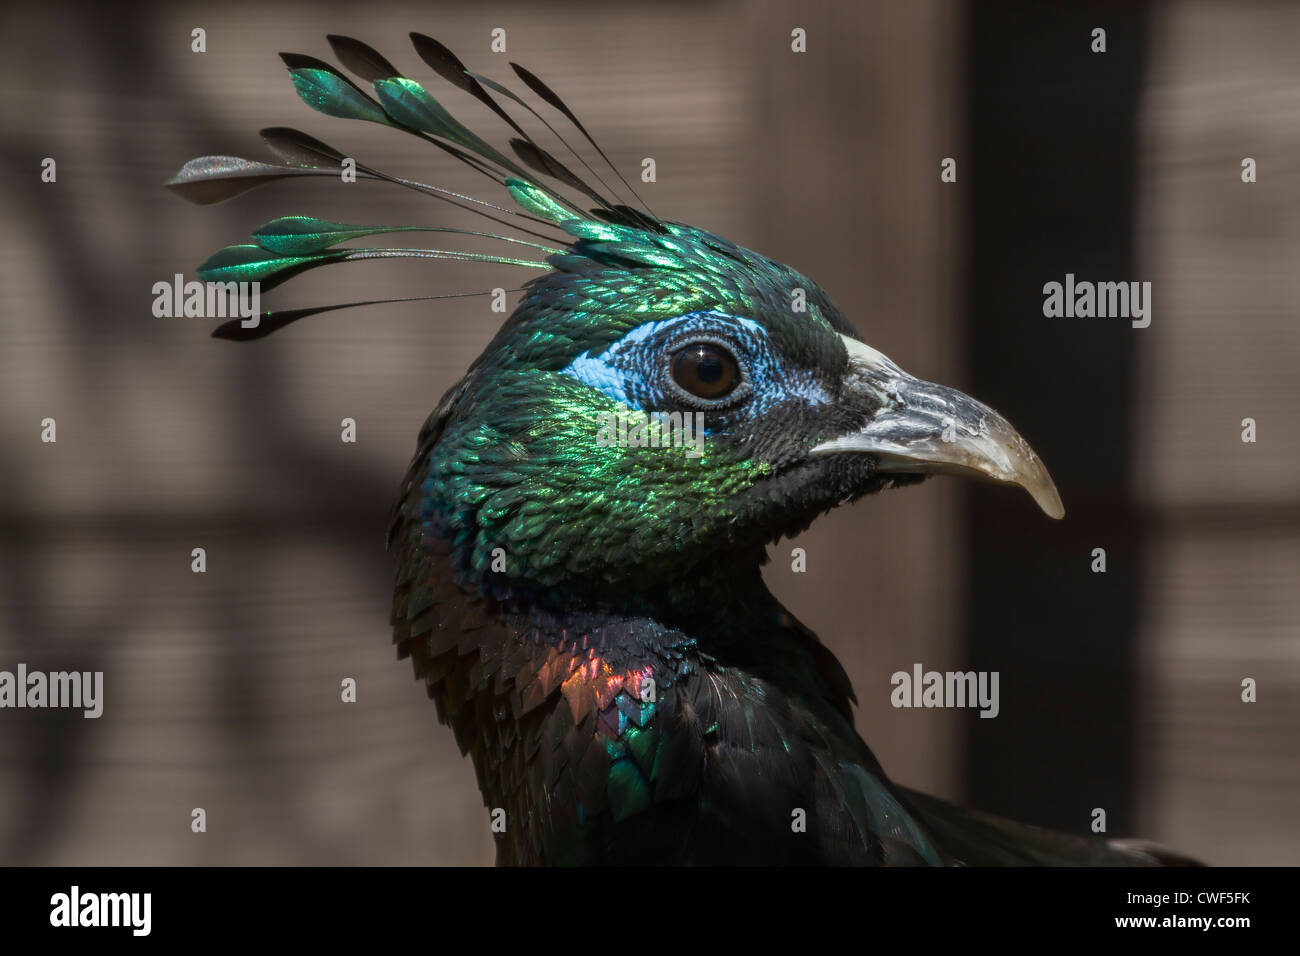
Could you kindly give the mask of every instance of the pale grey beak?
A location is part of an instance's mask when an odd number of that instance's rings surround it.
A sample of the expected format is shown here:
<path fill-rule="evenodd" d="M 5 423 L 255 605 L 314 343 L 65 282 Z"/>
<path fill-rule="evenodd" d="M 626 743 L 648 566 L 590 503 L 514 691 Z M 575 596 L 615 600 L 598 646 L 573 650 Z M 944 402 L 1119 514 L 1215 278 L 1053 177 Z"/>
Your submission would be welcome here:
<path fill-rule="evenodd" d="M 957 390 L 914 378 L 881 353 L 856 340 L 841 335 L 849 356 L 846 387 L 868 393 L 883 406 L 862 429 L 824 442 L 811 449 L 813 455 L 840 453 L 868 453 L 879 459 L 878 473 L 954 474 L 1024 487 L 1048 516 L 1057 519 L 1064 517 L 1064 507 L 1047 469 L 1029 445 L 999 413 Z"/>

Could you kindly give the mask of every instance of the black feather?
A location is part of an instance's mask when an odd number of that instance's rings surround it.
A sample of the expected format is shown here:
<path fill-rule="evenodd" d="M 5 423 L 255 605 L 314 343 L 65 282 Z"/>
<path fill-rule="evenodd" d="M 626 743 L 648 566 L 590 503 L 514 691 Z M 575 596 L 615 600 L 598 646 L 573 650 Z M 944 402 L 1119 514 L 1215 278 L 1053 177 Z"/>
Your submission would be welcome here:
<path fill-rule="evenodd" d="M 270 150 L 284 163 L 295 166 L 340 168 L 345 157 L 343 153 L 326 143 L 301 131 L 287 127 L 267 127 L 258 132 Z"/>
<path fill-rule="evenodd" d="M 606 163 L 619 177 L 625 186 L 640 203 L 649 211 L 649 207 L 635 191 L 596 142 L 573 112 L 554 91 L 537 76 L 518 64 L 512 62 L 510 65 L 516 74 L 534 93 L 569 119 Z"/>
<path fill-rule="evenodd" d="M 568 186 L 581 192 L 612 212 L 615 206 L 578 177 L 547 151 L 528 140 L 513 138 L 509 143 L 518 157 L 532 169 L 558 180 Z"/>
<path fill-rule="evenodd" d="M 526 110 L 545 126 L 550 133 L 582 164 L 611 195 L 616 195 L 615 191 L 610 186 L 600 175 L 554 127 L 530 105 L 509 89 L 485 76 L 467 71 L 474 80 L 515 102 Z M 527 137 L 533 142 L 532 137 Z"/>
<path fill-rule="evenodd" d="M 389 61 L 368 45 L 351 37 L 339 35 L 327 35 L 327 40 L 338 59 L 349 69 L 369 82 L 397 77 L 403 75 Z"/>
<path fill-rule="evenodd" d="M 530 136 L 502 108 L 490 95 L 453 52 L 436 40 L 420 33 L 412 32 L 410 37 L 418 54 L 432 69 L 449 82 L 478 99 L 487 106 L 521 136 L 532 141 Z"/>

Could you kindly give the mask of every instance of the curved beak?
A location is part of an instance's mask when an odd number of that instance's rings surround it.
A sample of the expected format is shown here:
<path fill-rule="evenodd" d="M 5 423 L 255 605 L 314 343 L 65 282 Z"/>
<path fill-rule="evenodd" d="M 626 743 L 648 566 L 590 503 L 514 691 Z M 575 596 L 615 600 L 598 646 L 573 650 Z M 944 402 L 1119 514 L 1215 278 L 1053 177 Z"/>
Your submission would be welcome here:
<path fill-rule="evenodd" d="M 1050 518 L 1063 518 L 1064 506 L 1047 469 L 1029 445 L 1000 414 L 958 390 L 914 378 L 881 353 L 856 340 L 841 335 L 850 359 L 844 387 L 867 395 L 882 407 L 861 429 L 815 445 L 810 454 L 869 453 L 878 459 L 877 473 L 954 474 L 1023 487 Z"/>

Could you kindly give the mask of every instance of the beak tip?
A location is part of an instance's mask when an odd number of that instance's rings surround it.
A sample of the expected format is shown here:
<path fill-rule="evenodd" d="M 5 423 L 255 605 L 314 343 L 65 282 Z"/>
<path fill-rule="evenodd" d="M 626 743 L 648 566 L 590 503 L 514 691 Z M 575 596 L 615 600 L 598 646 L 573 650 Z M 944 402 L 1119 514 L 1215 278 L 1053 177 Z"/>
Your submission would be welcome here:
<path fill-rule="evenodd" d="M 1054 485 L 1049 482 L 1045 487 L 1027 489 L 1042 511 L 1050 518 L 1057 520 L 1063 519 L 1065 515 L 1064 505 Z"/>
<path fill-rule="evenodd" d="M 810 454 L 849 452 L 869 453 L 876 458 L 876 473 L 935 474 L 940 472 L 1022 487 L 1050 519 L 1064 519 L 1065 507 L 1044 463 L 1011 424 L 996 411 L 957 390 L 911 377 L 886 357 L 856 339 L 842 336 L 853 374 L 852 387 L 870 392 L 883 403 L 863 427 L 812 447 Z"/>

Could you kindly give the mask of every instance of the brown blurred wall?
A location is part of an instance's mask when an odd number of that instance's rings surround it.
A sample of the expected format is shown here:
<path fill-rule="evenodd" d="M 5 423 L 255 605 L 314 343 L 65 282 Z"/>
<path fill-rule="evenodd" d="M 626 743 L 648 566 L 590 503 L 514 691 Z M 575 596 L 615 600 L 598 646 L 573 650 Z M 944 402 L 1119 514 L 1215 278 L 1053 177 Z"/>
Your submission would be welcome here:
<path fill-rule="evenodd" d="M 1300 320 L 1300 46 L 1300 5 L 1200 2 L 1161 5 L 1152 33 L 1151 61 L 1143 111 L 1141 257 L 1167 319 L 1144 330 L 1135 452 L 1150 533 L 1142 633 L 1144 832 L 1223 864 L 1295 864 L 1300 861 L 1300 610 Z M 1241 162 L 1248 156 L 1257 162 L 1257 182 L 1241 182 Z M 1256 420 L 1257 442 L 1245 445 L 1241 439 L 1243 418 Z M 1257 681 L 1257 703 L 1242 703 L 1242 679 Z"/>

